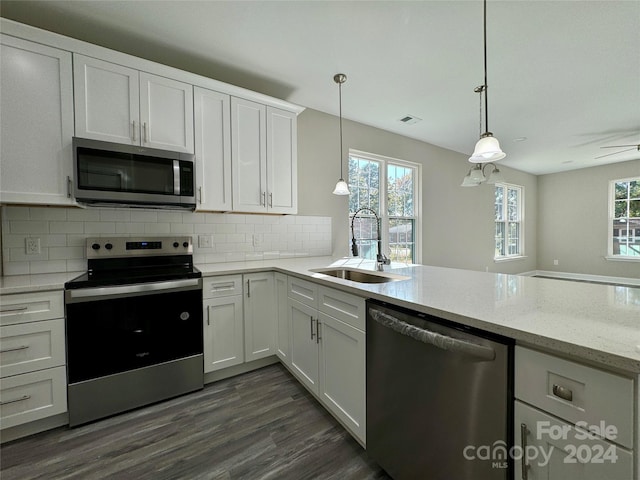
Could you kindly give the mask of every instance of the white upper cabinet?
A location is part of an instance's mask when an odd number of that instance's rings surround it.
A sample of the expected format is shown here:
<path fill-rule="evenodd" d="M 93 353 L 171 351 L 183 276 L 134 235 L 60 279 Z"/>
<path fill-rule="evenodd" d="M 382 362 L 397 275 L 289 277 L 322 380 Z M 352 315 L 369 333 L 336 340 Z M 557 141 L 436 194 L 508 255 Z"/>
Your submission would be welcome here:
<path fill-rule="evenodd" d="M 232 208 L 231 165 L 230 96 L 225 94 L 194 86 L 195 140 L 196 166 L 196 210 L 230 211 Z"/>
<path fill-rule="evenodd" d="M 267 115 L 267 190 L 268 196 L 267 201 L 269 211 L 273 213 L 283 213 L 293 214 L 297 213 L 297 117 L 295 113 L 268 106 L 266 111 Z"/>
<path fill-rule="evenodd" d="M 0 83 L 2 91 L 0 98 L 1 121 L 0 128 L 0 156 L 2 167 L 0 179 L 0 201 L 5 202 L 44 204 L 71 204 L 70 183 L 72 176 L 73 98 L 71 53 L 6 35 L 2 35 L 0 49 Z"/>
<path fill-rule="evenodd" d="M 191 85 L 74 53 L 75 113 L 76 136 L 100 140 L 189 153 L 194 153 L 193 118 L 193 91 Z"/>
<path fill-rule="evenodd" d="M 234 211 L 265 213 L 297 213 L 297 114 L 243 99 L 231 97 L 233 188 L 233 207 Z"/>

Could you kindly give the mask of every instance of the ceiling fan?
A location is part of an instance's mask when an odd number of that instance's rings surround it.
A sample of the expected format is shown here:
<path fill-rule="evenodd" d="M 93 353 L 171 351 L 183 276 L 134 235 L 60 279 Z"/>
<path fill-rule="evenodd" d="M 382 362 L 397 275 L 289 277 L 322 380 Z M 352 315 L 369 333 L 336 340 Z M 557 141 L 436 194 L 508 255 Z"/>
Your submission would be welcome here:
<path fill-rule="evenodd" d="M 624 150 L 622 150 L 615 152 L 595 157 L 595 159 L 597 159 L 613 155 L 615 155 L 635 150 L 639 152 L 640 152 L 640 142 L 639 144 L 619 145 L 603 146 L 599 148 L 601 148 L 605 149 L 606 148 L 624 148 Z M 631 147 L 632 148 L 627 148 L 627 147 Z"/>

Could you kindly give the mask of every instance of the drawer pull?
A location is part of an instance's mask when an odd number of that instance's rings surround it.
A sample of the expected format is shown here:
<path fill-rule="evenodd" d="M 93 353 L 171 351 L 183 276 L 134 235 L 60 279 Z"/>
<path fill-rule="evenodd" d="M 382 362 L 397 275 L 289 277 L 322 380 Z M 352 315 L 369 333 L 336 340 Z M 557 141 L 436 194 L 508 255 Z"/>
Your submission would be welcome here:
<path fill-rule="evenodd" d="M 521 439 L 521 447 L 523 452 L 527 452 L 527 441 L 528 429 L 526 423 L 521 423 L 520 427 Z M 521 470 L 521 476 L 522 480 L 528 480 L 528 470 L 530 466 L 526 461 L 526 455 L 522 457 Z"/>
<path fill-rule="evenodd" d="M 0 350 L 0 354 L 10 352 L 22 350 L 29 348 L 29 345 L 23 345 L 19 346 L 10 348 L 2 349 Z"/>
<path fill-rule="evenodd" d="M 229 283 L 227 284 L 213 285 L 211 289 L 213 291 L 226 291 L 233 290 L 235 285 L 234 283 Z"/>
<path fill-rule="evenodd" d="M 572 400 L 573 395 L 572 394 L 572 390 L 569 389 L 558 385 L 557 384 L 553 384 L 552 389 L 553 394 L 558 397 L 564 400 L 571 402 Z"/>
<path fill-rule="evenodd" d="M 0 402 L 0 406 L 4 406 L 5 405 L 19 402 L 27 400 L 31 398 L 31 395 L 23 395 L 22 397 L 11 400 Z"/>
<path fill-rule="evenodd" d="M 0 313 L 16 312 L 21 311 L 26 311 L 28 308 L 28 306 L 22 305 L 24 306 L 11 307 L 5 308 L 0 310 Z"/>

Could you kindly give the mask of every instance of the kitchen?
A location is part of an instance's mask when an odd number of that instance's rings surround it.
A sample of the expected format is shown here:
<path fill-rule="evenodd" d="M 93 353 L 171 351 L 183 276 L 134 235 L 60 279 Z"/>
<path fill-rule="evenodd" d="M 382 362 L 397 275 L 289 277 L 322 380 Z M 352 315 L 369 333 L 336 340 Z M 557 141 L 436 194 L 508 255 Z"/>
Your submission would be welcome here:
<path fill-rule="evenodd" d="M 91 236 L 130 233 L 214 235 L 224 231 L 226 247 L 216 243 L 216 248 L 194 245 L 194 260 L 197 265 L 236 260 L 269 260 L 271 255 L 306 253 L 310 256 L 330 255 L 338 258 L 346 255 L 349 236 L 347 205 L 343 198 L 329 195 L 339 171 L 338 159 L 327 164 L 329 158 L 335 158 L 338 142 L 337 117 L 308 108 L 298 115 L 298 216 L 275 217 L 266 215 L 138 211 L 115 209 L 49 209 L 42 207 L 7 206 L 3 214 L 3 248 L 24 247 L 24 237 L 40 235 L 46 229 L 48 239 L 59 244 L 41 245 L 41 258 L 21 256 L 14 252 L 8 260 L 4 258 L 5 280 L 27 268 L 33 273 L 46 273 L 50 267 L 75 272 L 85 269 L 84 249 L 79 241 Z M 588 202 L 595 191 L 591 186 L 604 178 L 605 192 L 607 180 L 638 175 L 638 161 L 621 162 L 602 167 L 538 176 L 502 166 L 510 182 L 525 186 L 525 228 L 527 257 L 508 263 L 495 263 L 493 259 L 493 223 L 481 220 L 493 216 L 493 193 L 489 188 L 463 189 L 457 188 L 469 165 L 464 155 L 346 119 L 344 136 L 348 147 L 391 157 L 424 162 L 423 212 L 422 241 L 424 246 L 419 264 L 506 273 L 519 273 L 540 270 L 552 270 L 615 277 L 638 278 L 637 264 L 599 260 L 597 269 L 579 270 L 593 261 L 590 255 L 583 258 L 560 257 L 558 268 L 551 263 L 554 257 L 545 251 L 555 249 L 553 232 L 545 232 L 547 223 L 557 229 L 551 186 L 568 178 L 586 187 L 579 201 Z M 326 95 L 333 103 L 337 103 L 331 71 L 326 74 Z M 477 113 L 471 85 L 469 89 L 469 117 L 472 121 Z M 477 235 L 455 235 L 451 221 L 455 218 L 455 223 Z M 289 233 L 290 221 L 297 225 L 291 228 L 292 240 L 279 236 L 275 246 L 274 234 L 282 235 L 283 225 Z M 443 242 L 441 229 L 428 228 L 434 224 L 447 226 L 452 235 Z M 344 105 L 352 94 L 348 87 L 357 81 L 351 75 L 344 89 Z M 241 248 L 237 247 L 239 234 L 255 236 Z M 476 136 L 474 129 L 469 132 L 469 148 L 473 147 Z M 14 222 L 15 235 L 4 228 L 7 222 Z M 569 262 L 586 265 L 576 268 Z M 496 134 L 501 131 L 493 121 Z"/>

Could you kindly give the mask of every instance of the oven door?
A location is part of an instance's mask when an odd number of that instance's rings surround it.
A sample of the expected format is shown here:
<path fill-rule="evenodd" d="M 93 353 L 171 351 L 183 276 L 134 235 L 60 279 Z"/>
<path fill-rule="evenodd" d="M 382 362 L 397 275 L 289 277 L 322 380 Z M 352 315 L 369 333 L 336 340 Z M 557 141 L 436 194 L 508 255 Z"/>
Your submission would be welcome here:
<path fill-rule="evenodd" d="M 175 281 L 97 288 L 84 288 L 66 291 L 66 319 L 68 379 L 71 384 L 202 354 L 203 350 L 202 305 L 202 279 L 186 279 Z"/>

